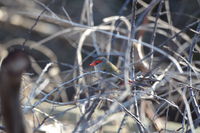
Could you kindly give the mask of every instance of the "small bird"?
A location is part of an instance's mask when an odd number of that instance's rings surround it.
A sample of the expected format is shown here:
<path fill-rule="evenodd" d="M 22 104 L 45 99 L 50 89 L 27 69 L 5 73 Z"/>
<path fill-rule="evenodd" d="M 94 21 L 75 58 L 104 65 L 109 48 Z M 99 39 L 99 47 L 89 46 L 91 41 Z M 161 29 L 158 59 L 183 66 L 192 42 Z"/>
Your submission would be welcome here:
<path fill-rule="evenodd" d="M 119 79 L 122 75 L 122 72 L 112 63 L 104 57 L 99 57 L 93 61 L 90 65 L 91 66 L 93 66 L 97 68 L 95 69 L 102 71 L 113 74 L 117 76 L 119 76 Z M 116 82 L 120 84 L 118 85 L 121 85 L 125 83 L 122 81 L 122 77 L 119 82 L 119 80 Z M 133 83 L 133 82 L 130 78 L 129 81 L 130 84 Z M 108 78 L 111 76 L 109 75 L 105 76 Z"/>
<path fill-rule="evenodd" d="M 104 57 L 99 57 L 93 61 L 90 65 L 90 66 L 94 66 L 99 70 L 103 71 L 117 75 L 121 74 L 121 72 L 117 67 Z"/>

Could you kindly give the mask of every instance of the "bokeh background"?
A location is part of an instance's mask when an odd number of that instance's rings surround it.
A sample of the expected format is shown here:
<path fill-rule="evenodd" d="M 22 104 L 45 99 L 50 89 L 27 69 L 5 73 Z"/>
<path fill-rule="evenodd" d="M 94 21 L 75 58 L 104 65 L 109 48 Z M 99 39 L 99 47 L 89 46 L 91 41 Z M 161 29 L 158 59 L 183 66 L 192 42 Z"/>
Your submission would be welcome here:
<path fill-rule="evenodd" d="M 87 81 L 94 81 L 95 79 L 92 75 L 86 76 L 86 84 L 78 79 L 73 81 L 68 84 L 62 85 L 86 72 L 93 71 L 93 68 L 89 67 L 89 63 L 98 56 L 106 56 L 123 71 L 124 67 L 126 49 L 128 45 L 127 40 L 117 37 L 117 35 L 122 35 L 127 37 L 130 32 L 122 20 L 114 17 L 125 17 L 130 24 L 133 18 L 133 9 L 136 9 L 135 20 L 136 24 L 135 35 L 135 39 L 151 44 L 153 34 L 156 33 L 154 40 L 154 46 L 158 47 L 159 45 L 164 43 L 165 46 L 159 47 L 163 50 L 177 59 L 183 69 L 185 74 L 179 74 L 174 66 L 170 68 L 164 78 L 159 80 L 164 82 L 159 84 L 155 91 L 156 94 L 176 104 L 179 109 L 167 104 L 161 100 L 150 102 L 152 113 L 143 113 L 148 117 L 143 121 L 150 121 L 146 126 L 151 132 L 156 131 L 165 131 L 169 132 L 180 131 L 186 131 L 182 125 L 183 121 L 183 117 L 178 110 L 180 110 L 184 113 L 185 109 L 185 105 L 178 91 L 182 86 L 190 86 L 188 76 L 187 65 L 181 58 L 188 60 L 190 47 L 196 35 L 196 45 L 193 54 L 193 60 L 192 65 L 194 65 L 196 72 L 192 78 L 194 84 L 196 101 L 199 103 L 199 83 L 198 79 L 199 75 L 200 59 L 199 31 L 198 27 L 200 14 L 200 0 L 138 0 L 134 8 L 131 0 L 14 0 L 0 0 L 0 55 L 1 61 L 7 54 L 9 49 L 24 48 L 30 55 L 32 63 L 32 67 L 24 77 L 24 81 L 22 85 L 22 95 L 23 103 L 25 104 L 33 88 L 40 88 L 38 94 L 33 98 L 35 103 L 55 88 L 63 88 L 55 94 L 50 95 L 47 100 L 40 103 L 40 109 L 44 112 L 48 114 L 62 123 L 68 132 L 77 131 L 82 118 L 81 103 L 87 109 L 85 103 L 80 101 L 76 103 L 76 100 L 84 99 L 89 95 L 87 91 L 80 89 L 92 85 Z M 118 111 L 110 115 L 105 117 L 102 128 L 97 128 L 96 132 L 141 132 L 135 124 L 135 120 L 125 115 L 127 111 Z M 152 67 L 147 75 L 162 74 L 158 73 L 164 71 L 171 61 L 163 55 L 155 52 Z M 200 117 L 193 111 L 194 107 L 190 102 L 189 91 L 186 95 L 191 109 L 191 114 L 194 121 Z M 93 121 L 100 119 L 109 108 L 109 104 L 106 110 L 100 109 L 94 115 Z M 147 55 L 152 49 L 142 46 L 143 54 Z M 147 103 L 143 104 L 139 101 L 139 109 L 148 109 Z M 142 69 L 136 66 L 136 71 L 139 76 L 142 72 Z M 148 57 L 145 61 L 149 64 L 152 60 Z M 152 30 L 157 22 L 157 27 L 156 32 Z M 48 118 L 47 123 L 53 122 L 52 118 Z M 162 9 L 158 12 L 160 3 L 162 3 Z M 154 85 L 155 80 L 148 84 Z M 127 107 L 129 110 L 134 112 L 132 108 Z M 76 59 L 81 55 L 81 60 Z M 63 108 L 61 103 L 66 103 Z M 52 116 L 55 112 L 59 115 Z M 46 117 L 43 113 L 41 118 Z M 44 86 L 40 89 L 42 82 Z M 159 14 L 159 21 L 156 20 Z M 117 115 L 119 112 L 120 120 Z M 124 124 L 125 119 L 128 123 Z M 152 115 L 153 118 L 147 118 Z M 44 75 L 40 76 L 43 71 Z M 113 97 L 105 97 L 111 99 Z M 198 123 L 195 127 L 199 127 Z M 157 124 L 156 120 L 160 121 Z M 171 39 L 175 35 L 176 37 Z M 81 61 L 81 67 L 79 62 Z"/>

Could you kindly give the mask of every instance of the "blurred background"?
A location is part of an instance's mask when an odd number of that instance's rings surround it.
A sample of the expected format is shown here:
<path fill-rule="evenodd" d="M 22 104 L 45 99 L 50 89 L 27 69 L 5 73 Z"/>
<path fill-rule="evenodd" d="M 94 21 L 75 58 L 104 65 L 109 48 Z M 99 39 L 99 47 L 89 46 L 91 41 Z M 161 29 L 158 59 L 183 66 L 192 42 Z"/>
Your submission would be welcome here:
<path fill-rule="evenodd" d="M 127 0 L 14 0 L 0 0 L 0 56 L 1 62 L 7 54 L 9 49 L 24 48 L 30 55 L 32 67 L 27 74 L 24 75 L 22 86 L 22 101 L 25 106 L 34 88 L 38 91 L 31 99 L 33 105 L 56 88 L 58 92 L 51 94 L 45 101 L 39 101 L 38 107 L 42 112 L 39 117 L 48 119 L 47 123 L 57 120 L 67 129 L 67 132 L 78 131 L 81 126 L 81 119 L 86 110 L 90 107 L 95 98 L 100 98 L 95 96 L 93 100 L 84 98 L 101 93 L 97 92 L 89 93 L 89 90 L 82 88 L 99 88 L 93 85 L 99 75 L 87 74 L 83 79 L 78 77 L 94 70 L 89 64 L 98 56 L 105 56 L 121 70 L 124 71 L 125 58 L 128 46 L 128 40 L 129 34 L 133 29 L 134 33 L 134 39 L 144 42 L 159 48 L 167 53 L 176 59 L 183 70 L 185 74 L 180 74 L 174 65 L 170 66 L 171 62 L 166 56 L 156 51 L 152 60 L 149 55 L 146 59 L 145 57 L 153 50 L 149 47 L 138 45 L 134 46 L 137 51 L 141 50 L 142 55 L 139 59 L 135 59 L 139 65 L 135 65 L 135 71 L 137 76 L 144 76 L 138 82 L 145 82 L 146 76 L 151 79 L 148 83 L 148 87 L 141 86 L 137 88 L 144 88 L 144 92 L 153 86 L 155 95 L 167 100 L 167 101 L 146 96 L 141 96 L 138 100 L 138 108 L 141 112 L 138 117 L 150 132 L 186 132 L 188 129 L 182 125 L 189 125 L 187 120 L 183 121 L 185 114 L 185 104 L 179 91 L 185 87 L 190 86 L 188 71 L 188 64 L 184 61 L 191 57 L 189 54 L 190 46 L 194 43 L 196 44 L 193 53 L 193 59 L 192 64 L 195 70 L 190 78 L 193 82 L 192 86 L 195 88 L 195 100 L 199 104 L 199 89 L 200 55 L 199 34 L 200 0 L 140 0 L 134 5 L 135 1 Z M 121 110 L 116 108 L 116 112 L 109 111 L 112 102 L 105 105 L 107 109 L 95 109 L 94 118 L 89 119 L 94 123 L 83 130 L 84 133 L 88 127 L 91 131 L 100 132 L 141 132 L 140 127 L 134 119 L 127 115 L 127 111 Z M 199 126 L 199 116 L 194 110 L 195 108 L 190 101 L 190 94 L 188 89 L 186 95 L 191 111 L 191 113 L 195 128 Z M 102 97 L 106 99 L 117 99 L 118 95 L 107 95 Z M 120 103 L 128 102 L 134 94 L 134 92 Z M 127 109 L 133 113 L 137 112 L 128 103 Z M 96 124 L 98 120 L 102 120 L 98 128 L 91 128 Z M 161 79 L 157 78 L 165 71 L 167 71 Z M 144 62 L 149 65 L 144 71 Z M 135 27 L 130 28 L 135 21 Z M 110 112 L 109 116 L 104 114 Z M 156 84 L 156 80 L 161 81 Z M 152 81 L 152 77 L 156 79 Z M 44 116 L 44 112 L 48 114 Z M 144 57 L 145 60 L 141 61 Z"/>

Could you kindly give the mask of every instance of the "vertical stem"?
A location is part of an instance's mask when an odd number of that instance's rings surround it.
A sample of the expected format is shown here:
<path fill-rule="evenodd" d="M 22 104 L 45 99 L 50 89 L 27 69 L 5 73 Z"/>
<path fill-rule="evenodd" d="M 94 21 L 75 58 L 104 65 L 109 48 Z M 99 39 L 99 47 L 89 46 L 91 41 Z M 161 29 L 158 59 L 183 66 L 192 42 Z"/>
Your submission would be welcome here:
<path fill-rule="evenodd" d="M 158 8 L 155 22 L 154 26 L 153 33 L 150 43 L 152 46 L 151 52 L 152 52 L 151 58 L 150 62 L 149 69 L 152 69 L 153 63 L 154 54 L 152 53 L 154 53 L 154 49 L 153 49 L 156 36 L 156 32 L 157 28 L 158 20 L 160 16 L 164 1 L 165 0 L 161 0 Z"/>
<path fill-rule="evenodd" d="M 1 108 L 7 132 L 8 133 L 26 133 L 22 115 L 19 97 L 20 93 L 20 86 L 22 77 L 22 73 L 28 68 L 29 64 L 29 59 L 27 55 L 20 51 L 13 51 L 15 52 L 10 52 L 8 56 L 4 59 L 1 66 L 0 75 L 0 88 L 1 104 Z"/>

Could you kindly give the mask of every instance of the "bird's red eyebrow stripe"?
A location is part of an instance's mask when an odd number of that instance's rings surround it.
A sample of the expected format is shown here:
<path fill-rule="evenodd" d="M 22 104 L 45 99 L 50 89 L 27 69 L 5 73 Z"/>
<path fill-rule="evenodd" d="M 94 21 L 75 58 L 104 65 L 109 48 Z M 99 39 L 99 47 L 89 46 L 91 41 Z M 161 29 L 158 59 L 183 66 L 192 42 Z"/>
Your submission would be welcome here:
<path fill-rule="evenodd" d="M 91 66 L 96 66 L 98 64 L 104 62 L 101 60 L 95 60 L 97 61 L 93 61 L 90 65 Z"/>

